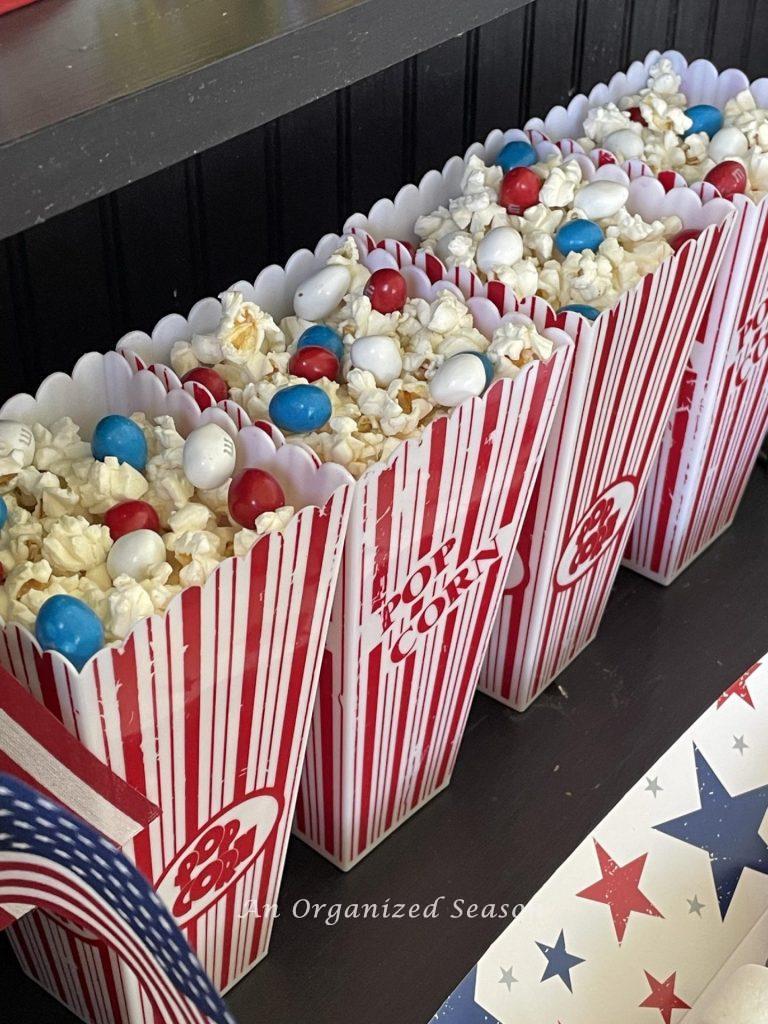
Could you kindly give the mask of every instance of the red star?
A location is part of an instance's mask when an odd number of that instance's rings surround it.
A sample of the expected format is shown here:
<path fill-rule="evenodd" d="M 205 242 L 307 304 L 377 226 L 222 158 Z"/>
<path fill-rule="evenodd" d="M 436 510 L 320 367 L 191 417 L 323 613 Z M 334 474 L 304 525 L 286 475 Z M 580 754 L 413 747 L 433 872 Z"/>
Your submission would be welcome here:
<path fill-rule="evenodd" d="M 639 885 L 647 854 L 641 856 L 623 866 L 617 864 L 595 840 L 596 851 L 602 878 L 577 894 L 578 896 L 609 905 L 617 937 L 619 944 L 623 940 L 630 914 L 635 912 L 651 916 L 664 917 L 640 890 Z"/>
<path fill-rule="evenodd" d="M 760 665 L 759 661 L 745 672 L 728 688 L 721 694 L 717 701 L 717 708 L 721 707 L 731 696 L 737 696 L 754 709 L 754 705 L 751 694 L 747 686 L 747 680 L 756 670 Z"/>
<path fill-rule="evenodd" d="M 663 983 L 655 978 L 646 970 L 645 975 L 651 990 L 650 995 L 638 1006 L 654 1008 L 659 1010 L 665 1024 L 671 1024 L 672 1013 L 674 1009 L 687 1009 L 691 1007 L 677 995 L 674 990 L 675 986 L 676 972 L 672 973 Z"/>

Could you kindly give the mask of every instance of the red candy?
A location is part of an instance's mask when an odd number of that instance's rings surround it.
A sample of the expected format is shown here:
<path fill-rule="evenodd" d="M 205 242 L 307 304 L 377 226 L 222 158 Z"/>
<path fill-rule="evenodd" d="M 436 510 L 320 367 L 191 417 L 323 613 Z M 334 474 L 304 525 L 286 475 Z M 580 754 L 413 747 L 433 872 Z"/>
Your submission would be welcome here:
<path fill-rule="evenodd" d="M 643 124 L 645 123 L 639 107 L 633 106 L 626 111 L 629 116 L 631 121 L 637 123 Z"/>
<path fill-rule="evenodd" d="M 667 193 L 676 187 L 676 173 L 673 171 L 667 170 L 659 173 L 658 175 L 658 179 Z"/>
<path fill-rule="evenodd" d="M 674 251 L 677 252 L 685 242 L 696 238 L 701 234 L 700 230 L 694 229 L 687 229 L 680 232 L 669 240 L 669 243 Z"/>
<path fill-rule="evenodd" d="M 374 272 L 367 282 L 364 293 L 370 300 L 373 309 L 383 314 L 402 310 L 407 298 L 407 290 L 406 281 L 396 269 L 384 268 Z"/>
<path fill-rule="evenodd" d="M 616 164 L 617 160 L 614 154 L 609 151 L 600 149 L 598 156 L 598 166 L 600 167 L 611 164 Z"/>
<path fill-rule="evenodd" d="M 220 402 L 228 399 L 228 387 L 221 375 L 211 368 L 200 366 L 188 372 L 182 379 L 182 384 L 193 382 L 197 383 L 205 387 L 211 394 L 216 402 Z"/>
<path fill-rule="evenodd" d="M 253 529 L 257 518 L 263 513 L 273 511 L 286 504 L 284 492 L 277 481 L 271 474 L 259 469 L 251 468 L 243 471 L 232 480 L 228 494 L 228 506 L 231 519 L 244 528 Z"/>
<path fill-rule="evenodd" d="M 329 350 L 319 346 L 307 345 L 294 353 L 289 362 L 289 370 L 291 374 L 303 378 L 309 382 L 314 382 L 324 377 L 335 381 L 339 374 L 340 366 L 337 356 Z"/>
<path fill-rule="evenodd" d="M 542 182 L 540 178 L 527 167 L 516 167 L 511 169 L 505 174 L 501 184 L 499 195 L 499 203 L 506 208 L 508 213 L 519 214 L 537 203 Z"/>
<path fill-rule="evenodd" d="M 745 192 L 747 185 L 747 176 L 746 171 L 742 164 L 734 160 L 726 160 L 712 168 L 706 176 L 705 181 L 717 188 L 724 199 L 732 199 L 735 194 Z"/>
<path fill-rule="evenodd" d="M 121 537 L 132 532 L 143 529 L 160 532 L 161 528 L 157 512 L 150 504 L 141 500 L 129 500 L 120 503 L 113 507 L 105 513 L 104 522 L 110 532 L 112 540 L 116 541 Z"/>

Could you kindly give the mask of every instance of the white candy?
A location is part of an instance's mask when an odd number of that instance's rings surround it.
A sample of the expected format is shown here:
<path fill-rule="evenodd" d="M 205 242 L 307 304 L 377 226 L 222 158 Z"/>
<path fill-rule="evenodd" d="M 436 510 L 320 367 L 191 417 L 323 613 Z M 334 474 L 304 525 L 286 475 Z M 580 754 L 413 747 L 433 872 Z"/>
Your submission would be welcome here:
<path fill-rule="evenodd" d="M 489 272 L 495 267 L 511 267 L 523 257 L 523 242 L 521 236 L 514 228 L 503 226 L 491 230 L 478 245 L 476 253 L 476 265 L 485 272 Z"/>
<path fill-rule="evenodd" d="M 193 486 L 202 490 L 212 490 L 224 484 L 234 473 L 236 461 L 236 452 L 233 440 L 223 428 L 213 423 L 209 423 L 192 431 L 184 444 L 183 457 L 183 467 L 186 477 Z"/>
<path fill-rule="evenodd" d="M 621 183 L 605 180 L 598 180 L 586 185 L 576 195 L 573 206 L 584 214 L 587 219 L 594 220 L 610 217 L 617 213 L 625 204 L 629 195 L 629 189 Z"/>
<path fill-rule="evenodd" d="M 15 451 L 22 454 L 22 467 L 30 466 L 34 458 L 36 447 L 35 439 L 30 428 L 24 424 L 13 421 L 0 421 L 0 456 L 6 457 Z"/>
<path fill-rule="evenodd" d="M 748 150 L 748 142 L 742 131 L 734 126 L 726 126 L 719 130 L 712 138 L 709 145 L 709 156 L 717 163 L 729 158 L 744 156 Z"/>
<path fill-rule="evenodd" d="M 357 339 L 352 345 L 350 351 L 351 362 L 354 367 L 372 373 L 379 387 L 385 388 L 394 380 L 399 377 L 402 371 L 402 359 L 398 344 L 391 338 L 386 336 L 372 335 Z"/>
<path fill-rule="evenodd" d="M 630 129 L 622 129 L 611 133 L 604 139 L 603 148 L 626 160 L 643 157 L 644 145 L 642 137 Z"/>
<path fill-rule="evenodd" d="M 466 233 L 458 230 L 447 233 L 435 242 L 435 253 L 438 258 L 444 261 L 451 255 L 451 251 L 450 247 L 453 240 L 459 236 L 466 235 Z"/>
<path fill-rule="evenodd" d="M 470 353 L 461 353 L 448 358 L 437 370 L 429 383 L 429 391 L 434 401 L 442 406 L 453 408 L 468 398 L 481 395 L 487 384 L 485 368 L 481 359 Z"/>
<path fill-rule="evenodd" d="M 294 295 L 294 308 L 296 316 L 309 321 L 318 321 L 331 314 L 337 307 L 349 289 L 351 280 L 350 272 L 346 267 L 339 265 L 328 265 L 310 277 L 299 286 Z"/>
<path fill-rule="evenodd" d="M 161 536 L 152 530 L 142 529 L 122 535 L 112 546 L 107 557 L 107 570 L 113 581 L 122 575 L 126 575 L 138 581 L 142 581 L 150 576 L 153 569 L 164 562 L 166 557 L 165 545 Z"/>

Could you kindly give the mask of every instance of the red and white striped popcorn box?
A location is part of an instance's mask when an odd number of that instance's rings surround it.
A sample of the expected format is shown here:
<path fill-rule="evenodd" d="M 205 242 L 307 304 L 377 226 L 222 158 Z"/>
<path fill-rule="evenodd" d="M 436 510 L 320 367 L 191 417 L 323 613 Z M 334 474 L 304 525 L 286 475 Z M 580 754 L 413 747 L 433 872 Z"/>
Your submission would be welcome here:
<path fill-rule="evenodd" d="M 79 423 L 85 437 L 105 413 L 171 415 L 182 435 L 204 422 L 216 421 L 233 435 L 240 469 L 256 465 L 273 473 L 298 511 L 283 531 L 263 535 L 247 555 L 222 561 L 202 587 L 188 587 L 173 599 L 165 613 L 138 622 L 124 642 L 103 648 L 78 672 L 56 652 L 42 652 L 31 633 L 14 623 L 0 629 L 0 663 L 77 737 L 83 746 L 160 810 L 159 817 L 124 849 L 156 888 L 217 987 L 225 991 L 266 954 L 292 820 L 352 493 L 333 467 L 322 466 L 305 451 L 277 443 L 256 426 L 239 430 L 221 409 L 200 410 L 193 397 L 181 390 L 167 392 L 154 374 L 133 371 L 121 355 L 89 353 L 79 361 L 71 376 L 56 374 L 45 381 L 35 396 L 17 395 L 0 409 L 0 418 L 49 425 L 65 414 Z M 24 969 L 77 1014 L 93 1024 L 136 1024 L 155 1019 L 135 977 L 100 940 L 64 922 L 36 912 L 9 930 Z"/>
<path fill-rule="evenodd" d="M 595 636 L 615 577 L 637 505 L 654 458 L 727 241 L 732 206 L 712 191 L 704 198 L 689 188 L 666 192 L 641 164 L 624 170 L 609 162 L 598 167 L 575 146 L 569 146 L 588 177 L 623 181 L 629 188 L 628 208 L 649 217 L 678 213 L 686 227 L 703 229 L 702 234 L 641 281 L 592 324 L 572 313 L 558 319 L 574 336 L 576 347 L 571 376 L 548 445 L 536 491 L 529 507 L 480 680 L 480 690 L 522 711 Z M 371 249 L 380 247 L 403 266 L 412 259 L 405 242 L 414 242 L 413 226 L 417 217 L 443 205 L 458 192 L 465 162 L 455 156 L 441 173 L 430 171 L 418 186 L 406 186 L 393 201 L 379 201 L 367 217 L 356 215 L 346 224 Z M 509 303 L 504 286 L 494 281 L 485 286 L 470 270 L 442 270 L 467 295 L 485 295 L 495 303 Z M 484 145 L 474 144 L 468 152 L 491 162 L 507 140 L 527 137 L 518 130 L 491 133 Z M 434 277 L 442 265 L 436 258 L 417 251 L 416 262 Z M 553 144 L 532 131 L 528 136 L 543 157 Z"/>
<path fill-rule="evenodd" d="M 736 215 L 710 305 L 698 329 L 680 389 L 629 538 L 624 565 L 667 585 L 733 522 L 768 424 L 768 199 L 755 202 L 738 194 L 734 199 Z M 526 127 L 555 139 L 581 136 L 584 117 L 589 108 L 634 93 L 645 85 L 649 68 L 662 56 L 669 59 L 682 78 L 682 89 L 691 103 L 709 103 L 722 108 L 729 99 L 750 86 L 760 106 L 768 107 L 768 78 L 750 83 L 745 74 L 733 68 L 720 72 L 707 60 L 690 62 L 676 51 L 650 52 L 643 62 L 635 62 L 628 70 L 595 87 L 588 96 L 575 96 L 566 109 L 557 106 L 543 119 L 533 119 Z"/>
<path fill-rule="evenodd" d="M 527 309 L 541 331 L 553 340 L 556 350 L 547 362 L 532 361 L 515 380 L 498 380 L 485 395 L 430 423 L 420 439 L 403 442 L 387 463 L 370 467 L 355 485 L 339 582 L 335 596 L 297 809 L 296 831 L 303 839 L 345 871 L 450 781 L 491 627 L 571 359 L 572 344 L 544 302 Z M 278 319 L 290 314 L 296 286 L 322 264 L 342 239 L 327 235 L 314 252 L 296 252 L 285 268 L 267 267 L 253 285 L 242 281 L 233 286 Z M 196 304 L 187 320 L 161 321 L 152 336 L 131 334 L 118 344 L 133 366 L 152 365 L 156 374 L 169 381 L 166 362 L 174 340 L 214 327 L 221 313 L 214 299 Z M 460 292 L 455 283 L 433 282 L 420 268 L 404 267 L 410 295 L 431 298 L 442 288 Z M 497 306 L 480 296 L 469 303 L 477 326 L 490 336 L 502 317 Z M 370 269 L 392 264 L 392 256 L 381 250 L 363 256 Z"/>

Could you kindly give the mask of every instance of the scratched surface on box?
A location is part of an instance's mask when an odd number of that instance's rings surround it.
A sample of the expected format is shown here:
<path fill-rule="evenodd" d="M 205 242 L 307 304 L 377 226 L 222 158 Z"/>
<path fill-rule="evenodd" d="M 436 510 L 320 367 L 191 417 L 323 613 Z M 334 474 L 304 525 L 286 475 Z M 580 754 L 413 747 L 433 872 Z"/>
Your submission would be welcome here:
<path fill-rule="evenodd" d="M 450 779 L 486 641 L 543 445 L 554 414 L 554 400 L 562 383 L 564 354 L 561 350 L 549 362 L 530 367 L 518 381 L 497 383 L 482 403 L 470 403 L 432 424 L 422 445 L 407 447 L 388 470 L 363 479 L 357 487 L 334 606 L 298 807 L 297 831 L 347 866 Z"/>
<path fill-rule="evenodd" d="M 618 567 L 632 520 L 685 365 L 694 330 L 705 311 L 696 298 L 704 284 L 712 279 L 722 254 L 724 229 L 715 227 L 707 245 L 685 248 L 676 261 L 668 261 L 600 318 L 595 335 L 582 323 L 577 341 L 573 372 L 545 453 L 540 482 L 524 523 L 516 561 L 512 567 L 480 682 L 482 690 L 523 709 L 593 637 L 597 629 Z"/>
<path fill-rule="evenodd" d="M 669 423 L 632 531 L 626 555 L 627 563 L 666 581 L 672 578 L 733 520 L 768 424 L 768 269 L 768 202 L 755 206 L 748 202 L 740 211 L 718 279 L 713 305 L 701 328 L 686 372 L 674 414 Z"/>
<path fill-rule="evenodd" d="M 289 530 L 264 537 L 246 558 L 228 560 L 203 588 L 188 588 L 165 616 L 144 620 L 106 666 L 103 660 L 73 681 L 66 666 L 37 655 L 26 632 L 7 628 L 0 644 L 0 661 L 113 771 L 160 808 L 160 815 L 125 851 L 154 885 L 219 989 L 231 984 L 266 951 L 273 918 L 267 914 L 242 913 L 249 905 L 275 904 L 314 695 L 314 685 L 342 541 L 349 491 L 337 491 L 324 509 L 306 509 Z M 54 928 L 83 971 L 91 957 L 100 957 L 108 988 L 117 987 L 131 1009 L 121 1020 L 140 1021 L 142 1011 L 130 1004 L 136 981 L 115 965 L 113 955 L 89 936 L 69 934 L 64 924 Z M 32 963 L 41 982 L 66 1002 L 76 997 L 67 965 L 44 953 L 53 923 L 38 918 L 27 926 L 37 934 Z"/>
<path fill-rule="evenodd" d="M 490 1022 L 538 1024 L 680 1024 L 701 992 L 768 910 L 768 655 L 740 677 L 662 757 L 579 846 L 496 941 L 433 1019 L 448 1024 Z"/>

